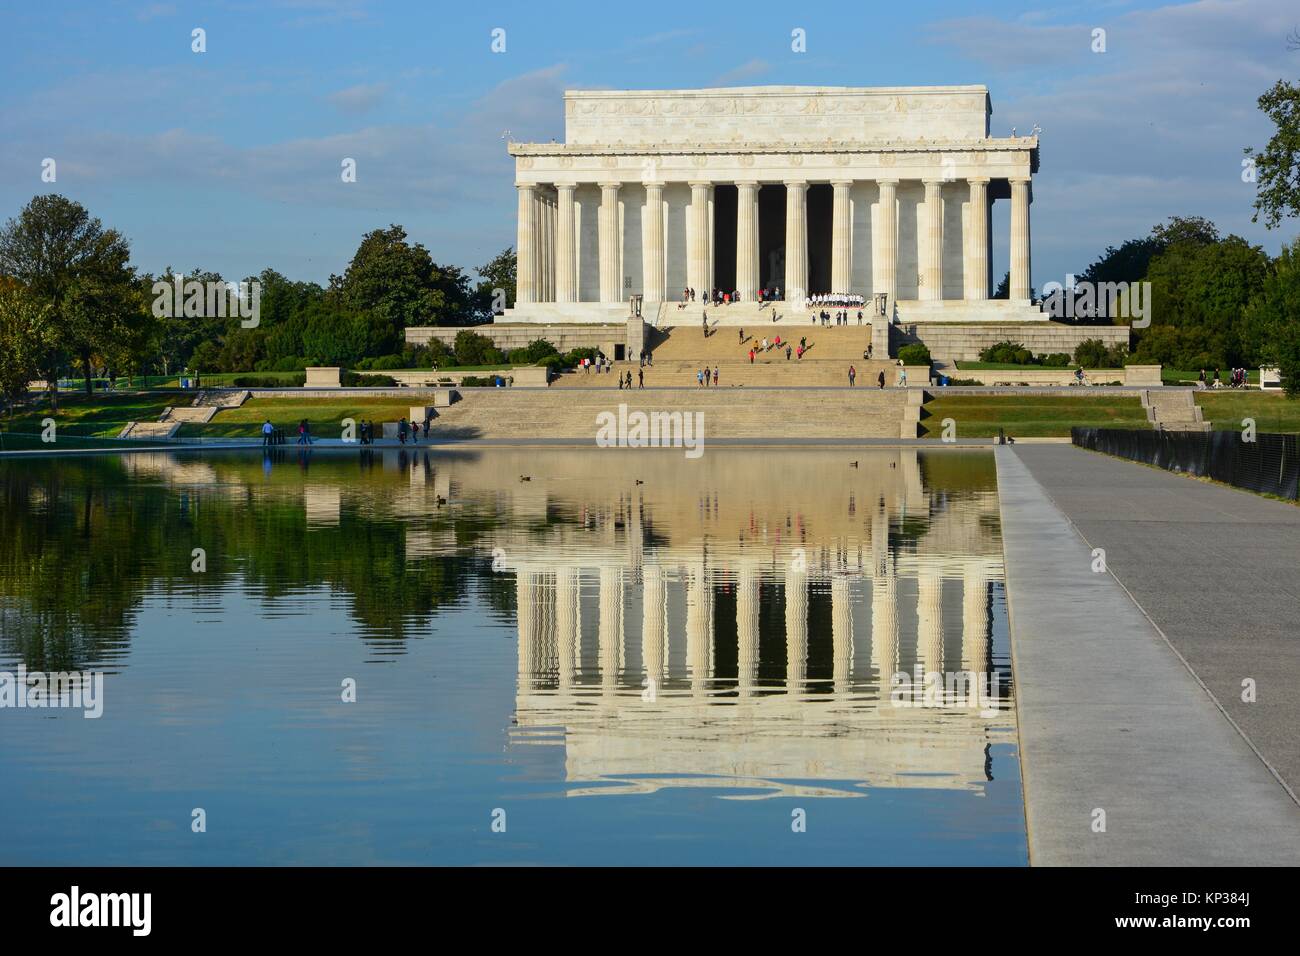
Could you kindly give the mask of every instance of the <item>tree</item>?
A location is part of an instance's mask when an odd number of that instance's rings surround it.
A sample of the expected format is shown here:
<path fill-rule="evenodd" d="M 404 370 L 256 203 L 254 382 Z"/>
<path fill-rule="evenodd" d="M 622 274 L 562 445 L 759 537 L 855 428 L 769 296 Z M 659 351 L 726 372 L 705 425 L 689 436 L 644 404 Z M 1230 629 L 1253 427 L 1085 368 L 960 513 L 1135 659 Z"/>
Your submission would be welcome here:
<path fill-rule="evenodd" d="M 331 277 L 330 290 L 342 307 L 353 312 L 370 312 L 376 322 L 387 323 L 396 334 L 407 326 L 448 324 L 465 318 L 470 309 L 470 293 L 467 275 L 458 267 L 437 265 L 422 244 L 408 244 L 405 230 L 399 224 L 365 234 L 344 275 Z"/>
<path fill-rule="evenodd" d="M 490 321 L 496 310 L 498 303 L 504 308 L 512 307 L 516 300 L 517 257 L 514 249 L 508 247 L 487 263 L 477 268 L 480 281 L 475 289 L 474 302 L 476 317 L 483 321 Z"/>
<path fill-rule="evenodd" d="M 55 193 L 37 196 L 0 230 L 0 275 L 15 278 L 40 307 L 47 307 L 57 346 L 46 355 L 43 369 L 57 401 L 57 372 L 64 356 L 78 357 L 86 371 L 87 392 L 91 390 L 91 361 L 97 351 L 112 347 L 114 336 L 130 325 L 148 321 L 150 316 L 127 307 L 132 299 L 133 271 L 129 265 L 129 245 L 116 230 L 106 228 L 81 205 Z"/>
<path fill-rule="evenodd" d="M 1253 153 L 1249 146 L 1243 151 L 1252 159 L 1257 179 L 1253 221 L 1258 221 L 1261 215 L 1268 229 L 1277 228 L 1284 218 L 1300 215 L 1300 85 L 1280 80 L 1257 100 L 1258 106 L 1274 124 L 1275 131 L 1262 153 Z"/>
<path fill-rule="evenodd" d="M 1283 387 L 1290 397 L 1300 396 L 1300 237 L 1285 247 L 1272 263 L 1259 292 L 1248 306 L 1243 325 L 1243 336 L 1262 360 L 1278 366 L 1281 372 Z"/>
<path fill-rule="evenodd" d="M 0 396 L 9 407 L 25 394 L 31 381 L 37 376 L 47 353 L 52 349 L 54 342 L 53 332 L 49 317 L 50 305 L 38 303 L 15 279 L 0 278 Z"/>

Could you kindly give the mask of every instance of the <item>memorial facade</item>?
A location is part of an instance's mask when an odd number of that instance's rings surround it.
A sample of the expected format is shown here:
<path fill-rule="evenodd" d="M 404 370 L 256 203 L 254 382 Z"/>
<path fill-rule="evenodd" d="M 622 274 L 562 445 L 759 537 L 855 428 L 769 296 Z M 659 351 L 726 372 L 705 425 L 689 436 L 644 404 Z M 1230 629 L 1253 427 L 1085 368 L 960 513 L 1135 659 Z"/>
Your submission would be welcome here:
<path fill-rule="evenodd" d="M 990 137 L 990 96 L 985 86 L 888 88 L 772 87 L 660 91 L 570 91 L 565 94 L 565 143 L 512 143 L 518 203 L 517 303 L 503 322 L 607 322 L 626 314 L 629 298 L 640 295 L 649 321 L 686 320 L 660 304 L 681 301 L 685 289 L 737 292 L 742 303 L 755 303 L 759 290 L 778 290 L 791 307 L 818 293 L 853 294 L 884 303 L 895 321 L 1043 320 L 1030 298 L 1032 178 L 1039 166 L 1036 136 Z M 1009 262 L 992 261 L 991 205 L 1000 199 L 1010 202 Z M 1010 271 L 1010 299 L 990 300 L 995 278 Z"/>

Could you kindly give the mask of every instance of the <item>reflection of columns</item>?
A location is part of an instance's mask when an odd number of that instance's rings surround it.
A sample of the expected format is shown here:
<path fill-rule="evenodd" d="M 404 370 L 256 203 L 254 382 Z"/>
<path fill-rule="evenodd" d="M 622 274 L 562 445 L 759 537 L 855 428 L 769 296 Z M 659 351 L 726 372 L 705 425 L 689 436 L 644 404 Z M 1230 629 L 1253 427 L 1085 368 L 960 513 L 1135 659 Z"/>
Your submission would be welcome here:
<path fill-rule="evenodd" d="M 943 670 L 942 591 L 942 578 L 937 570 L 926 568 L 919 570 L 917 583 L 918 650 L 917 659 L 926 673 Z"/>
<path fill-rule="evenodd" d="M 758 191 L 760 186 L 755 182 L 737 182 L 738 196 L 736 246 L 736 288 L 740 293 L 743 301 L 756 301 L 759 282 Z"/>
<path fill-rule="evenodd" d="M 738 644 L 738 686 L 743 691 L 752 691 L 757 679 L 759 660 L 759 582 L 756 568 L 746 562 L 738 569 L 736 591 L 736 621 Z"/>
<path fill-rule="evenodd" d="M 602 302 L 621 302 L 621 275 L 620 256 L 621 242 L 618 201 L 619 183 L 601 183 L 602 197 L 598 219 L 599 245 L 600 298 Z"/>
<path fill-rule="evenodd" d="M 882 696 L 887 695 L 892 677 L 898 670 L 898 630 L 895 569 L 892 558 L 888 554 L 873 567 L 872 596 L 872 663 L 876 670 Z"/>
<path fill-rule="evenodd" d="M 623 581 L 622 568 L 615 566 L 607 566 L 600 569 L 599 597 L 600 615 L 598 634 L 599 660 L 603 691 L 608 694 L 615 689 L 621 667 L 624 635 L 623 618 Z"/>
<path fill-rule="evenodd" d="M 539 641 L 541 611 L 537 602 L 539 574 L 520 567 L 516 572 L 516 598 L 518 641 L 518 682 L 521 689 L 530 689 L 535 686 L 537 667 L 536 653 Z"/>
<path fill-rule="evenodd" d="M 710 267 L 712 243 L 710 210 L 711 184 L 707 182 L 691 182 L 692 199 L 689 214 L 688 245 L 688 286 L 697 292 L 697 301 L 702 301 L 704 294 L 711 290 L 713 280 Z"/>
<path fill-rule="evenodd" d="M 665 672 L 666 652 L 665 639 L 666 617 L 666 594 L 662 571 L 658 565 L 648 565 L 643 570 L 643 583 L 642 606 L 643 611 L 642 634 L 642 656 L 647 680 L 653 683 L 656 694 L 662 688 Z"/>
<path fill-rule="evenodd" d="M 831 291 L 837 293 L 847 293 L 851 291 L 852 279 L 852 234 L 850 208 L 850 195 L 851 181 L 833 181 L 832 236 L 832 266 Z"/>
<path fill-rule="evenodd" d="M 979 301 L 988 299 L 989 269 L 988 247 L 989 233 L 988 178 L 973 178 L 968 180 L 970 193 L 969 198 L 969 215 L 964 245 L 964 297 L 968 300 Z"/>
<path fill-rule="evenodd" d="M 831 583 L 833 661 L 833 677 L 834 687 L 837 692 L 848 690 L 853 660 L 853 624 L 850 585 L 850 579 L 845 573 L 832 576 Z"/>
<path fill-rule="evenodd" d="M 518 188 L 517 257 L 517 277 L 516 304 L 526 304 L 538 301 L 538 275 L 539 271 L 537 252 L 537 204 L 535 187 L 531 184 L 519 184 Z"/>
<path fill-rule="evenodd" d="M 644 243 L 643 248 L 643 295 L 646 302 L 662 301 L 665 297 L 665 245 L 662 182 L 645 183 L 646 194 Z"/>
<path fill-rule="evenodd" d="M 578 646 L 580 639 L 580 601 L 579 576 L 576 568 L 568 565 L 561 565 L 556 568 L 555 598 L 556 602 L 555 621 L 556 625 L 558 685 L 561 691 L 571 689 L 576 675 Z"/>
<path fill-rule="evenodd" d="M 973 564 L 966 568 L 963 580 L 963 669 L 985 674 L 989 669 L 989 624 L 987 588 L 988 580 L 987 570 L 981 566 Z"/>
<path fill-rule="evenodd" d="M 806 678 L 808 646 L 807 617 L 808 611 L 807 586 L 807 574 L 805 570 L 792 568 L 786 572 L 785 591 L 785 621 L 787 653 L 786 693 L 799 692 Z"/>
<path fill-rule="evenodd" d="M 690 672 L 692 688 L 696 690 L 702 689 L 705 681 L 711 677 L 713 672 L 713 642 L 714 620 L 713 594 L 708 571 L 701 565 L 691 569 L 688 583 L 686 624 L 687 634 L 687 661 Z"/>
<path fill-rule="evenodd" d="M 807 181 L 785 181 L 787 193 L 785 252 L 785 299 L 790 302 L 802 304 L 802 300 L 807 296 L 807 234 L 806 199 Z"/>
<path fill-rule="evenodd" d="M 577 301 L 577 277 L 574 194 L 575 184 L 557 184 L 557 213 L 555 302 L 570 303 Z"/>
<path fill-rule="evenodd" d="M 879 196 L 877 208 L 879 224 L 873 247 L 873 277 L 874 293 L 886 293 L 892 302 L 897 295 L 897 180 L 879 180 Z"/>
<path fill-rule="evenodd" d="M 1026 177 L 1010 179 L 1011 191 L 1010 284 L 1009 296 L 1012 301 L 1029 302 L 1031 291 L 1030 233 L 1030 180 Z"/>
<path fill-rule="evenodd" d="M 920 299 L 929 301 L 943 299 L 942 255 L 943 247 L 943 211 L 942 182 L 938 180 L 925 180 L 924 223 L 924 233 L 921 244 L 922 252 Z"/>

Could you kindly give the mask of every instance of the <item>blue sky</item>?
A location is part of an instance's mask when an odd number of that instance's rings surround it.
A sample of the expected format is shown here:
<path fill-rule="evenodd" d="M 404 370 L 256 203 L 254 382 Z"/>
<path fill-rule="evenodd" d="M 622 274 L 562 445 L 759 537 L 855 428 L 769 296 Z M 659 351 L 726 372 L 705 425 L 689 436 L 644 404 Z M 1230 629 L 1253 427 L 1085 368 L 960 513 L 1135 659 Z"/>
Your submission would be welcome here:
<path fill-rule="evenodd" d="M 1300 22 L 1294 0 L 1208 0 L 1164 5 L 1120 2 L 1038 6 L 1021 3 L 806 4 L 772 3 L 416 3 L 361 0 L 244 0 L 240 2 L 53 2 L 8 6 L 0 15 L 0 215 L 8 219 L 39 191 L 56 191 L 75 198 L 128 237 L 139 269 L 213 269 L 232 279 L 272 267 L 294 278 L 322 281 L 343 269 L 365 231 L 398 221 L 440 261 L 472 268 L 514 242 L 515 195 L 503 135 L 538 141 L 563 138 L 562 91 L 567 88 L 665 88 L 775 84 L 876 86 L 984 83 L 991 89 L 994 135 L 1041 125 L 1041 160 L 1033 209 L 1034 285 L 1086 267 L 1105 247 L 1142 234 L 1171 214 L 1200 214 L 1274 252 L 1300 230 L 1293 219 L 1271 234 L 1250 222 L 1253 186 L 1241 181 L 1242 146 L 1263 146 L 1271 129 L 1254 101 L 1279 78 L 1300 78 L 1300 51 L 1288 52 L 1286 37 Z M 1006 202 L 995 207 L 995 269 L 1006 268 Z M 344 185 L 339 174 L 343 156 L 358 160 L 357 183 Z M 789 34 L 797 27 L 807 31 L 807 53 L 792 53 Z M 58 182 L 41 183 L 41 161 L 56 159 Z M 193 28 L 207 30 L 207 53 L 191 52 Z M 506 29 L 506 53 L 491 53 L 491 30 Z M 1092 30 L 1106 29 L 1106 53 L 1092 52 Z"/>

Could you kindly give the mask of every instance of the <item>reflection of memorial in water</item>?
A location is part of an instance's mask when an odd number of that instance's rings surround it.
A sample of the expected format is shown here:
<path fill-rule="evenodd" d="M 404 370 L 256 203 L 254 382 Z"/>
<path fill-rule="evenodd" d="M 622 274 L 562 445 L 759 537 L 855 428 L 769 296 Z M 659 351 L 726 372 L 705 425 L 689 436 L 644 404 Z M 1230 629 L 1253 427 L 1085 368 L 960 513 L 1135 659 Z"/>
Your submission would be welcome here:
<path fill-rule="evenodd" d="M 504 551 L 517 578 L 518 686 L 512 745 L 563 746 L 570 794 L 648 791 L 667 786 L 723 787 L 788 794 L 855 795 L 870 787 L 931 787 L 980 791 L 991 775 L 990 744 L 1014 742 L 1006 660 L 993 654 L 994 620 L 1001 617 L 1001 548 L 993 483 L 957 491 L 925 486 L 923 460 L 956 453 L 900 449 L 860 454 L 861 467 L 842 477 L 843 455 L 783 476 L 764 466 L 688 477 L 667 490 L 624 490 L 603 506 L 559 481 L 527 488 L 528 507 L 562 513 L 581 497 L 580 519 L 522 533 L 520 523 L 505 525 L 492 545 Z M 919 666 L 926 671 L 997 673 L 992 702 L 942 699 L 934 706 L 894 706 L 889 678 Z M 758 453 L 736 453 L 732 465 L 757 463 Z M 714 451 L 715 469 L 732 454 Z M 601 461 L 604 472 L 622 463 Z"/>

